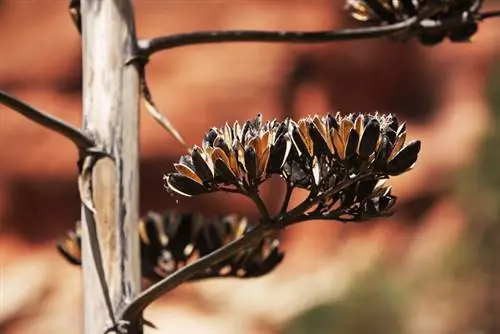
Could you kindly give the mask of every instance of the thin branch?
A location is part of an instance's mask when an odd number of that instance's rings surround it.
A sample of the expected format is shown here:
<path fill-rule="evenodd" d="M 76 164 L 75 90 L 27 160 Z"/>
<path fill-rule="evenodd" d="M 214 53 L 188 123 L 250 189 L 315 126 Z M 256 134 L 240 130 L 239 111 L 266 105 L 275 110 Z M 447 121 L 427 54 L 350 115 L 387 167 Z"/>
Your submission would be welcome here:
<path fill-rule="evenodd" d="M 160 112 L 156 106 L 154 102 L 146 80 L 145 67 L 144 63 L 138 64 L 138 69 L 140 77 L 140 82 L 141 90 L 145 104 L 146 109 L 151 116 L 168 132 L 183 146 L 185 147 L 188 152 L 191 152 L 191 148 L 187 145 L 185 141 L 177 130 L 167 117 Z"/>
<path fill-rule="evenodd" d="M 323 43 L 337 41 L 342 41 L 380 37 L 403 31 L 418 22 L 415 16 L 404 21 L 394 24 L 382 26 L 325 31 L 310 32 L 292 31 L 264 31 L 246 30 L 224 31 L 205 31 L 173 35 L 141 40 L 138 41 L 139 49 L 139 56 L 146 58 L 159 51 L 170 49 L 177 47 L 200 44 L 227 42 L 264 42 L 305 43 Z"/>
<path fill-rule="evenodd" d="M 500 17 L 500 10 L 497 10 L 493 11 L 489 11 L 481 13 L 478 14 L 476 19 L 478 20 L 482 20 L 491 18 Z"/>
<path fill-rule="evenodd" d="M 395 213 L 392 211 L 380 213 L 376 215 L 370 216 L 360 216 L 349 218 L 343 218 L 342 215 L 350 215 L 344 212 L 345 210 L 339 208 L 328 213 L 324 214 L 318 212 L 312 213 L 306 213 L 302 214 L 295 218 L 293 222 L 287 225 L 288 226 L 292 225 L 306 221 L 319 220 L 333 220 L 341 222 L 353 222 L 366 221 L 386 217 L 390 217 Z"/>
<path fill-rule="evenodd" d="M 270 217 L 268 210 L 262 199 L 259 194 L 257 188 L 251 185 L 252 186 L 248 187 L 247 194 L 252 200 L 256 205 L 259 211 L 262 220 L 265 221 L 269 221 Z"/>
<path fill-rule="evenodd" d="M 259 243 L 264 238 L 272 233 L 273 229 L 260 225 L 237 239 L 201 258 L 191 264 L 176 271 L 167 277 L 151 286 L 140 294 L 133 302 L 126 307 L 121 316 L 121 320 L 128 322 L 131 326 L 135 326 L 140 319 L 140 315 L 145 309 L 149 305 L 160 297 L 196 275 L 203 272 L 205 269 L 215 265 L 227 259 L 237 252 Z"/>
<path fill-rule="evenodd" d="M 55 117 L 47 114 L 31 106 L 11 95 L 1 90 L 0 91 L 0 103 L 8 107 L 26 117 L 34 122 L 43 126 L 64 136 L 70 140 L 81 150 L 85 150 L 96 147 L 93 139 L 78 128 L 74 127 Z"/>
<path fill-rule="evenodd" d="M 284 199 L 280 210 L 280 214 L 285 214 L 289 204 L 294 187 L 290 185 L 290 183 L 289 182 L 285 182 L 286 184 L 286 191 Z"/>
<path fill-rule="evenodd" d="M 242 192 L 240 189 L 233 189 L 225 187 L 220 187 L 216 189 L 218 190 L 216 191 L 220 191 L 230 193 L 238 194 L 242 195 L 247 196 L 247 194 Z"/>

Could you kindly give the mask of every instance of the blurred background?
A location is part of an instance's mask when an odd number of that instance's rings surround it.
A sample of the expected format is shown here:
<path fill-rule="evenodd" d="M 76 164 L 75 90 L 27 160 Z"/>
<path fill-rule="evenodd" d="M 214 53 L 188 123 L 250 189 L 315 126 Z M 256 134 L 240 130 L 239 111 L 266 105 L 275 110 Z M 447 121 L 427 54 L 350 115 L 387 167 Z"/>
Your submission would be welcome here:
<path fill-rule="evenodd" d="M 146 317 L 160 328 L 150 333 L 337 334 L 500 334 L 500 160 L 500 132 L 500 20 L 482 23 L 472 44 L 453 44 L 446 42 L 431 48 L 412 42 L 400 44 L 383 39 L 311 46 L 257 43 L 184 47 L 153 56 L 148 68 L 148 78 L 158 106 L 181 131 L 189 145 L 200 144 L 203 134 L 212 126 L 235 120 L 243 121 L 262 111 L 265 119 L 303 116 L 308 114 L 334 112 L 392 112 L 408 122 L 410 139 L 422 139 L 422 151 L 415 170 L 389 182 L 399 198 L 393 218 L 356 225 L 317 221 L 290 228 L 281 235 L 286 257 L 282 265 L 266 277 L 248 280 L 224 279 L 184 285 L 146 310 Z M 76 150 L 62 137 L 50 132 L 0 105 L 0 332 L 5 334 L 82 332 L 82 298 L 80 270 L 66 263 L 57 253 L 53 243 L 73 227 L 80 214 L 77 187 Z M 0 88 L 74 124 L 81 125 L 81 51 L 79 37 L 67 14 L 66 0 L 0 0 Z M 137 24 L 140 37 L 209 29 L 256 29 L 321 30 L 355 25 L 342 10 L 343 2 L 330 0 L 296 1 L 136 0 Z M 226 194 L 205 196 L 195 199 L 173 198 L 164 192 L 162 177 L 184 150 L 143 111 L 141 121 L 141 210 L 198 210 L 207 214 L 228 213 L 235 209 L 254 218 L 257 212 L 250 202 Z M 264 188 L 267 204 L 277 208 L 282 192 Z M 484 8 L 498 8 L 500 2 L 489 0 Z"/>

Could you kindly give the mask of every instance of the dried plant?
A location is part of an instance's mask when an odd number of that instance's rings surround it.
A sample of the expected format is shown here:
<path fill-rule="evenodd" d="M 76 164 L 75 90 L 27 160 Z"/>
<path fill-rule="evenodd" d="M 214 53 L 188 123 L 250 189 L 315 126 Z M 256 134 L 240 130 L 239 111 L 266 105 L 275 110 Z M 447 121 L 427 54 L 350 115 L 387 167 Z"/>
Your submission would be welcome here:
<path fill-rule="evenodd" d="M 401 42 L 417 37 L 423 44 L 434 45 L 446 39 L 456 42 L 470 41 L 482 20 L 500 16 L 500 11 L 482 12 L 483 0 L 347 0 L 346 10 L 353 19 L 369 25 L 364 27 L 322 31 L 257 31 L 253 30 L 203 31 L 141 39 L 136 37 L 132 1 L 69 0 L 69 13 L 84 40 L 84 130 L 80 130 L 31 106 L 0 90 L 0 102 L 33 121 L 68 138 L 75 144 L 80 154 L 78 187 L 82 203 L 82 226 L 88 233 L 82 233 L 79 224 L 57 247 L 71 263 L 83 265 L 83 277 L 93 286 L 85 287 L 86 307 L 85 316 L 86 332 L 142 333 L 142 312 L 147 306 L 185 281 L 214 277 L 257 277 L 272 271 L 284 258 L 274 234 L 289 225 L 315 219 L 357 222 L 391 215 L 397 198 L 384 181 L 413 169 L 421 147 L 420 140 L 407 141 L 406 123 L 400 123 L 395 115 L 361 114 L 311 116 L 295 121 L 289 119 L 263 122 L 261 115 L 245 122 L 210 129 L 199 147 L 195 146 L 174 165 L 176 171 L 164 175 L 165 186 L 169 192 L 184 196 L 195 196 L 218 191 L 242 194 L 252 199 L 260 213 L 260 220 L 251 224 L 236 215 L 208 218 L 196 214 L 150 213 L 137 223 L 138 218 L 138 91 L 142 93 L 149 114 L 182 145 L 187 146 L 178 130 L 156 107 L 146 81 L 145 67 L 153 53 L 193 44 L 231 42 L 315 43 L 387 37 Z M 287 185 L 280 211 L 271 217 L 258 188 L 272 176 L 280 177 Z M 120 242 L 118 251 L 100 253 L 99 231 L 104 231 Z M 309 191 L 307 198 L 295 207 L 288 208 L 294 188 Z M 108 286 L 103 264 L 118 261 L 120 270 L 109 275 L 114 282 Z M 101 215 L 94 200 L 96 192 L 100 195 L 98 204 L 105 205 L 115 201 L 111 215 Z M 140 292 L 137 271 L 153 284 Z M 128 287 L 127 293 L 120 290 L 110 291 L 109 287 Z M 106 44 L 93 43 L 104 36 L 108 39 Z M 90 249 L 90 260 L 80 254 Z M 140 247 L 132 240 L 140 236 Z M 95 167 L 100 159 L 108 163 Z M 99 282 L 101 291 L 96 291 L 95 282 Z M 129 268 L 137 265 L 142 258 L 141 268 Z M 96 77 L 93 73 L 100 70 L 104 73 Z M 103 109 L 113 112 L 100 114 Z M 105 303 L 99 303 L 102 295 Z"/>

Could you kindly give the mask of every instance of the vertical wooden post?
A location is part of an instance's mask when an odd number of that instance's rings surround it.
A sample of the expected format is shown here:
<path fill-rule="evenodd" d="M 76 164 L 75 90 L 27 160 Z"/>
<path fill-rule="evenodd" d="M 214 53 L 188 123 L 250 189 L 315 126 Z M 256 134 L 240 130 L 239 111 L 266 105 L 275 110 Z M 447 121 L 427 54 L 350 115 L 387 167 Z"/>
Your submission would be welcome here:
<path fill-rule="evenodd" d="M 81 0 L 83 69 L 83 97 L 84 127 L 91 130 L 107 152 L 113 153 L 114 161 L 106 158 L 99 161 L 94 169 L 92 183 L 98 224 L 97 229 L 99 236 L 104 267 L 114 310 L 118 312 L 123 309 L 124 305 L 140 292 L 140 259 L 138 233 L 139 156 L 138 152 L 139 136 L 139 77 L 135 67 L 125 65 L 136 45 L 134 25 L 134 16 L 132 0 Z M 88 242 L 88 236 L 84 227 L 83 232 L 83 271 L 84 293 L 84 334 L 102 334 L 107 326 L 111 325 Z"/>

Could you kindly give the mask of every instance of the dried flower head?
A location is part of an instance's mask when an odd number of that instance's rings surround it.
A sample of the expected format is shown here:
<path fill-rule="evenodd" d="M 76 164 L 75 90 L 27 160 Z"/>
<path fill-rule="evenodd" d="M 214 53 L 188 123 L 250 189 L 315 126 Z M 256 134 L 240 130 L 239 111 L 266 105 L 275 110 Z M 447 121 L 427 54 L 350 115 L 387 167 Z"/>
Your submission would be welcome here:
<path fill-rule="evenodd" d="M 210 129 L 203 140 L 202 147 L 194 146 L 191 154 L 183 156 L 174 166 L 177 172 L 165 176 L 166 188 L 181 195 L 190 196 L 220 190 L 229 190 L 242 189 L 249 185 L 257 185 L 264 181 L 274 172 L 278 172 L 286 159 L 291 147 L 290 139 L 285 128 L 275 120 L 262 123 L 262 117 L 259 113 L 255 119 L 247 121 L 241 126 L 237 121 L 231 126 L 226 123 L 224 127 Z"/>
<path fill-rule="evenodd" d="M 395 115 L 367 114 L 351 114 L 343 116 L 338 112 L 336 115 L 328 114 L 323 117 L 316 115 L 303 118 L 296 122 L 289 119 L 279 122 L 274 120 L 262 126 L 261 116 L 245 123 L 247 130 L 238 130 L 237 125 L 233 126 L 233 130 L 227 125 L 222 129 L 214 128 L 206 135 L 203 147 L 205 151 L 212 152 L 223 143 L 233 140 L 232 148 L 228 145 L 223 145 L 228 168 L 235 172 L 228 178 L 221 175 L 217 181 L 210 183 L 198 183 L 205 191 L 228 190 L 246 195 L 253 199 L 268 222 L 282 226 L 309 219 L 334 219 L 342 221 L 359 221 L 389 215 L 397 198 L 391 194 L 391 188 L 383 185 L 381 181 L 411 170 L 417 159 L 421 144 L 419 140 L 407 141 L 406 123 L 400 123 Z M 281 213 L 274 217 L 267 217 L 267 212 L 258 194 L 258 186 L 273 174 L 278 174 L 284 179 L 290 192 L 295 188 L 302 188 L 310 191 L 309 197 L 301 205 L 286 213 L 287 203 L 284 203 Z M 198 175 L 198 179 L 202 182 L 201 169 L 191 165 L 190 174 L 173 173 L 166 176 L 168 190 L 184 195 L 197 195 L 201 192 L 188 186 L 188 180 L 192 180 L 191 173 Z M 250 146 L 259 148 L 256 152 L 270 151 L 269 157 L 261 153 L 254 155 L 251 161 L 256 161 L 255 166 L 262 166 L 251 173 L 247 165 L 249 160 L 244 153 Z M 249 140 L 254 141 L 260 140 L 261 145 L 248 144 Z M 181 161 L 187 160 L 189 156 L 184 156 Z M 234 155 L 234 165 L 230 161 Z M 289 201 L 289 196 L 285 196 L 285 201 Z M 231 189 L 225 187 L 233 185 Z"/>
<path fill-rule="evenodd" d="M 233 216 L 226 216 L 207 218 L 197 214 L 183 214 L 170 211 L 161 214 L 152 212 L 147 213 L 139 222 L 139 233 L 141 245 L 141 256 L 142 276 L 152 282 L 156 282 L 183 267 L 236 239 L 243 235 L 249 227 L 246 219 Z M 258 277 L 266 274 L 273 270 L 282 260 L 284 255 L 279 249 L 279 240 L 271 238 L 266 238 L 257 245 L 239 252 L 227 259 L 192 278 L 192 280 L 205 278 L 220 277 L 234 277 L 243 278 Z M 69 232 L 67 238 L 57 243 L 57 247 L 61 254 L 72 264 L 81 265 L 81 233 L 80 224 L 78 221 L 76 230 Z"/>
<path fill-rule="evenodd" d="M 359 21 L 381 24 L 392 24 L 403 21 L 418 15 L 425 15 L 425 17 L 435 22 L 441 22 L 452 19 L 461 20 L 462 24 L 455 25 L 451 28 L 445 27 L 438 27 L 417 32 L 417 36 L 422 43 L 428 45 L 432 45 L 442 42 L 445 38 L 449 38 L 452 42 L 468 42 L 477 31 L 478 27 L 477 22 L 471 19 L 479 10 L 484 0 L 440 0 L 436 1 L 420 0 L 347 0 L 346 8 L 352 17 Z"/>
<path fill-rule="evenodd" d="M 405 172 L 413 167 L 420 149 L 420 141 L 406 142 L 406 123 L 400 124 L 394 115 L 364 114 L 350 114 L 344 117 L 337 113 L 335 117 L 329 114 L 322 118 L 317 116 L 303 118 L 296 123 L 292 122 L 292 136 L 295 150 L 284 166 L 283 174 L 293 185 L 308 189 L 316 189 L 320 192 L 326 191 L 348 175 L 353 174 L 358 174 L 363 170 L 369 169 L 375 175 L 395 176 Z"/>

